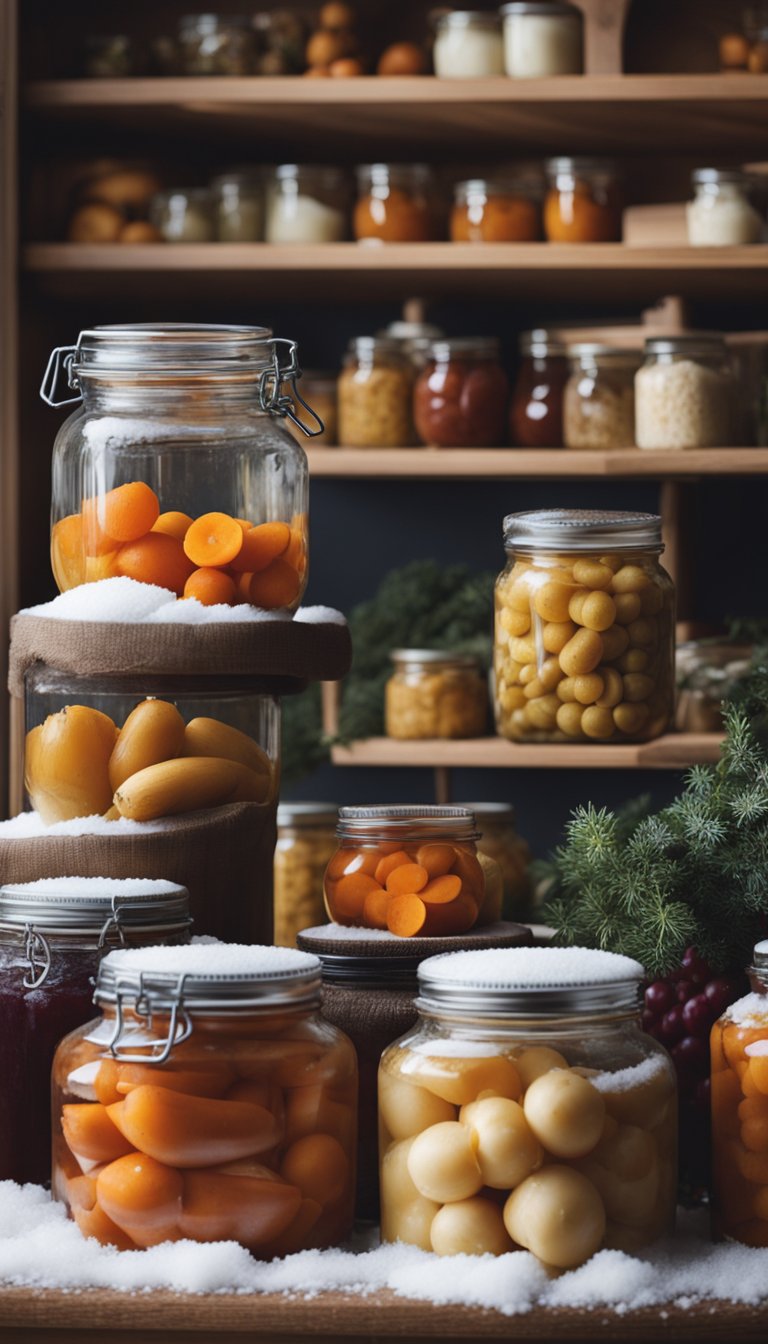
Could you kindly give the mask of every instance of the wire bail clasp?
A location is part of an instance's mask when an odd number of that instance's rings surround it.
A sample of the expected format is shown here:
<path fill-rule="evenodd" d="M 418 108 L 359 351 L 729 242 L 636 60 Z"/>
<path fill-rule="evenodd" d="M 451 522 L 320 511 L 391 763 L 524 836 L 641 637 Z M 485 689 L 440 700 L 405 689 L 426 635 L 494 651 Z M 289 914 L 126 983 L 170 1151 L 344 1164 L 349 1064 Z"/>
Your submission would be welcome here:
<path fill-rule="evenodd" d="M 288 418 L 308 437 L 315 437 L 324 432 L 325 426 L 321 418 L 303 398 L 297 388 L 296 383 L 303 374 L 298 362 L 298 348 L 296 342 L 287 338 L 274 337 L 273 342 L 273 366 L 263 371 L 259 379 L 258 394 L 260 408 L 280 418 Z M 308 427 L 294 412 L 294 402 L 299 403 L 315 421 L 317 428 Z M 279 350 L 280 345 L 287 345 L 289 353 L 287 363 L 281 365 Z M 286 382 L 292 391 L 292 396 L 284 394 L 282 388 Z"/>
<path fill-rule="evenodd" d="M 49 407 L 58 408 L 79 402 L 82 398 L 79 388 L 79 382 L 73 368 L 78 346 L 55 347 L 49 358 L 40 389 L 40 397 Z M 78 390 L 78 396 L 61 399 L 56 397 L 58 383 L 62 373 L 66 374 L 67 387 Z"/>
<path fill-rule="evenodd" d="M 29 968 L 22 981 L 24 988 L 32 990 L 40 987 L 46 979 L 51 967 L 51 952 L 49 944 L 43 935 L 33 925 L 27 925 L 24 930 L 23 938 L 24 944 L 24 954 L 28 962 Z"/>
<path fill-rule="evenodd" d="M 156 980 L 149 986 L 145 986 L 144 972 L 139 975 L 139 989 L 137 995 L 135 985 L 117 983 L 115 990 L 115 1025 L 112 1035 L 107 1043 L 107 1049 L 113 1058 L 121 1062 L 158 1066 L 167 1062 L 174 1047 L 187 1040 L 193 1032 L 193 1023 L 184 1005 L 184 988 L 186 974 L 180 975 L 175 983 L 159 984 Z M 124 1001 L 127 997 L 133 1001 L 133 1011 L 137 1017 L 146 1018 L 151 1031 L 154 1012 L 161 1011 L 169 1015 L 168 1031 L 165 1039 L 151 1043 L 160 1047 L 160 1053 L 156 1055 L 135 1054 L 120 1052 L 119 1045 L 125 1028 Z M 161 988 L 162 992 L 161 998 L 155 998 Z"/>

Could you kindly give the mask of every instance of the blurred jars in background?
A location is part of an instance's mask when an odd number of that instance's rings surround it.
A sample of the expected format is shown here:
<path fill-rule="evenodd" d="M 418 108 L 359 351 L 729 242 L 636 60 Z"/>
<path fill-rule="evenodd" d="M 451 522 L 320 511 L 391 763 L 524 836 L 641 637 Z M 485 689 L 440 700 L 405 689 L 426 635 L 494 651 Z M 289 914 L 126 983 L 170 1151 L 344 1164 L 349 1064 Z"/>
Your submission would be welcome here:
<path fill-rule="evenodd" d="M 334 166 L 283 164 L 275 168 L 267 190 L 265 241 L 271 244 L 302 243 L 310 244 L 342 241 L 348 236 L 348 203 L 349 197 L 346 174 Z"/>
<path fill-rule="evenodd" d="M 737 168 L 699 168 L 692 173 L 693 199 L 685 206 L 689 244 L 693 246 L 734 246 L 757 243 L 763 237 L 764 221 L 752 199 L 753 183 L 749 175 Z"/>
<path fill-rule="evenodd" d="M 536 448 L 563 447 L 563 394 L 569 372 L 564 343 L 554 339 L 542 328 L 521 334 L 519 345 L 521 360 L 512 394 L 509 423 L 511 441 L 515 446 Z"/>
<path fill-rule="evenodd" d="M 726 446 L 733 442 L 732 432 L 735 391 L 731 366 L 724 341 L 718 336 L 695 334 L 645 340 L 645 361 L 635 375 L 635 426 L 637 447 L 649 449 L 681 449 Z"/>
<path fill-rule="evenodd" d="M 495 447 L 503 441 L 505 431 L 509 384 L 500 362 L 498 341 L 484 336 L 435 341 L 431 348 L 429 361 L 417 380 L 414 396 L 414 417 L 417 431 L 424 444 L 437 447 Z"/>
<path fill-rule="evenodd" d="M 277 840 L 274 862 L 274 943 L 279 946 L 295 946 L 297 933 L 324 921 L 323 876 L 327 865 L 336 848 L 336 826 L 338 810 L 335 804 L 306 802 L 288 802 L 278 806 L 277 823 Z"/>
<path fill-rule="evenodd" d="M 639 353 L 594 342 L 582 342 L 567 347 L 570 364 L 570 374 L 564 390 L 563 411 L 563 435 L 566 448 L 578 450 L 610 450 L 631 448 L 635 443 L 635 375 L 642 361 Z"/>
<path fill-rule="evenodd" d="M 413 368 L 399 343 L 385 338 L 364 336 L 353 339 L 348 347 L 338 385 L 338 424 L 340 445 L 347 447 L 400 447 L 412 445 L 415 437 L 412 416 L 413 386 Z"/>
<path fill-rule="evenodd" d="M 213 179 L 211 186 L 217 240 L 221 242 L 242 242 L 259 241 L 263 238 L 264 222 L 263 187 L 260 174 L 252 169 L 239 172 L 230 172 Z"/>
<path fill-rule="evenodd" d="M 506 74 L 513 78 L 535 78 L 580 74 L 583 70 L 583 20 L 581 11 L 576 5 L 559 0 L 515 0 L 502 6 L 505 66 Z"/>
<path fill-rule="evenodd" d="M 440 13 L 436 21 L 436 33 L 433 51 L 433 60 L 436 77 L 446 79 L 476 79 L 504 74 L 504 53 L 501 20 L 496 12 L 459 10 Z"/>
<path fill-rule="evenodd" d="M 503 899 L 502 914 L 505 919 L 522 920 L 529 916 L 532 893 L 532 886 L 529 871 L 532 855 L 529 845 L 517 830 L 515 809 L 512 805 L 501 802 L 481 802 L 461 804 L 473 811 L 480 834 L 477 843 L 479 853 L 486 856 L 497 864 L 501 872 L 503 881 Z"/>
<path fill-rule="evenodd" d="M 609 160 L 575 157 L 557 157 L 547 161 L 546 167 L 549 187 L 544 206 L 544 231 L 548 241 L 558 243 L 616 242 L 621 240 L 622 197 L 615 165 Z"/>
<path fill-rule="evenodd" d="M 150 209 L 150 219 L 164 241 L 170 243 L 197 243 L 213 241 L 216 235 L 213 200 L 208 188 L 179 188 L 157 193 L 153 198 Z"/>
<path fill-rule="evenodd" d="M 448 651 L 429 649 L 394 650 L 391 655 L 395 670 L 386 685 L 385 700 L 386 735 L 397 739 L 468 738 L 481 736 L 486 732 L 488 717 L 488 690 L 478 658 L 467 654 L 453 654 Z"/>
<path fill-rule="evenodd" d="M 440 327 L 422 321 L 396 320 L 376 332 L 376 336 L 397 342 L 411 363 L 415 373 L 419 373 L 428 361 L 430 348 L 433 342 L 444 337 L 444 333 Z"/>
<path fill-rule="evenodd" d="M 455 242 L 522 242 L 535 241 L 540 238 L 540 211 L 535 192 L 530 185 L 511 181 L 480 179 L 474 179 L 457 183 L 454 189 L 454 202 L 450 222 L 451 239 Z"/>
<path fill-rule="evenodd" d="M 190 76 L 225 76 L 244 77 L 253 73 L 256 55 L 256 37 L 250 18 L 244 15 L 223 15 L 205 13 L 184 16 L 179 20 L 178 35 L 178 52 L 182 74 Z"/>
<path fill-rule="evenodd" d="M 432 173 L 429 167 L 421 164 L 370 164 L 357 168 L 358 197 L 353 216 L 354 237 L 359 241 L 387 243 L 392 242 L 418 242 L 434 240 L 437 236 L 436 211 Z"/>

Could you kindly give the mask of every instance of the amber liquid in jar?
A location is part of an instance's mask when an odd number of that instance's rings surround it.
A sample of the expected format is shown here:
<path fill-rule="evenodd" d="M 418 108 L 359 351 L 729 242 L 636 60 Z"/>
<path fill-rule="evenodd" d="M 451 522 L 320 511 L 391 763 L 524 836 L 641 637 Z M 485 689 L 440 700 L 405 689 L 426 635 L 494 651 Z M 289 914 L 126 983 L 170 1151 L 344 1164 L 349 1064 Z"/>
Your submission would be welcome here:
<path fill-rule="evenodd" d="M 565 347 L 542 330 L 526 333 L 521 337 L 520 348 L 522 359 L 512 393 L 509 421 L 510 439 L 514 446 L 536 448 L 563 447 L 563 391 L 568 378 L 568 364 L 565 355 Z"/>
<path fill-rule="evenodd" d="M 540 215 L 539 206 L 529 190 L 520 184 L 478 180 L 458 183 L 455 189 L 455 202 L 451 213 L 450 234 L 453 242 L 516 242 L 537 241 L 540 236 Z"/>
<path fill-rule="evenodd" d="M 478 737 L 485 733 L 488 715 L 488 691 L 477 659 L 471 656 L 452 655 L 436 650 L 397 650 L 391 656 L 396 668 L 385 689 L 385 719 L 387 736 L 407 740 L 438 738 L 449 739 Z"/>
<path fill-rule="evenodd" d="M 358 241 L 386 243 L 431 241 L 437 236 L 434 207 L 431 198 L 431 177 L 429 169 L 422 165 L 397 165 L 375 164 L 361 167 L 358 171 L 358 196 L 353 215 L 354 236 Z"/>
<path fill-rule="evenodd" d="M 504 437 L 509 389 L 508 379 L 499 361 L 498 342 L 489 338 L 462 338 L 435 342 L 431 348 L 429 361 L 417 380 L 414 395 L 414 418 L 417 432 L 425 444 L 437 447 L 467 447 L 498 446 Z"/>
<path fill-rule="evenodd" d="M 621 220 L 622 198 L 614 166 L 608 161 L 563 158 L 550 160 L 547 169 L 550 186 L 544 203 L 544 229 L 547 240 L 554 243 L 594 243 L 617 242 L 621 240 Z"/>

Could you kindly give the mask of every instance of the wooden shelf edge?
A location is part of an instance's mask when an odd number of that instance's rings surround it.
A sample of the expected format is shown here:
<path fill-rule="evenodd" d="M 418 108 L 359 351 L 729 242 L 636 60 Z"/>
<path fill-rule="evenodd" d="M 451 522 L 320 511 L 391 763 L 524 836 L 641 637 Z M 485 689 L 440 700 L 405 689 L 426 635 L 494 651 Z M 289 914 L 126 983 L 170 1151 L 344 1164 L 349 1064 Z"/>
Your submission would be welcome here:
<path fill-rule="evenodd" d="M 609 478 L 648 478 L 761 475 L 768 473 L 768 448 L 718 448 L 695 450 L 622 450 L 614 452 L 586 452 L 561 449 L 470 448 L 441 449 L 413 448 L 359 449 L 315 446 L 310 442 L 307 447 L 311 476 L 315 478 L 346 479 L 403 478 L 475 479 L 604 477 Z"/>
<path fill-rule="evenodd" d="M 331 758 L 334 765 L 349 766 L 407 768 L 416 767 L 436 769 L 444 768 L 625 769 L 685 769 L 695 764 L 713 763 L 719 759 L 722 735 L 713 733 L 670 733 L 649 743 L 631 744 L 618 743 L 570 744 L 518 744 L 496 737 L 462 740 L 401 741 L 385 737 L 372 738 L 332 748 Z"/>

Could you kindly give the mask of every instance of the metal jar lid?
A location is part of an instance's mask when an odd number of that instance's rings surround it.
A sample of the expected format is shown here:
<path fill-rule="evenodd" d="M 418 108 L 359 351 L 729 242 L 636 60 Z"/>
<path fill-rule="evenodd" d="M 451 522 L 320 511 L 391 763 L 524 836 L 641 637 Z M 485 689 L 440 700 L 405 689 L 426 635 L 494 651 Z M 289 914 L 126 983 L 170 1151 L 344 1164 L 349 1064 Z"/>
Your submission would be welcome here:
<path fill-rule="evenodd" d="M 416 1007 L 426 1012 L 511 1018 L 530 1022 L 575 1017 L 633 1015 L 640 1009 L 644 971 L 639 962 L 618 954 L 580 948 L 533 948 L 446 953 L 421 963 L 418 974 L 420 994 Z"/>
<path fill-rule="evenodd" d="M 425 649 L 397 649 L 391 651 L 390 656 L 391 661 L 396 664 L 427 664 L 433 666 L 479 669 L 481 665 L 479 658 L 475 655 L 463 653 L 455 653 L 449 650 Z"/>
<path fill-rule="evenodd" d="M 322 983 L 352 989 L 371 990 L 375 989 L 416 991 L 418 965 L 428 959 L 460 947 L 481 949 L 519 946 L 530 941 L 530 932 L 520 925 L 503 920 L 460 935 L 400 937 L 371 929 L 342 927 L 330 924 L 303 929 L 297 936 L 297 944 L 302 950 L 314 953 L 322 961 Z"/>
<path fill-rule="evenodd" d="M 450 838 L 467 841 L 477 839 L 477 834 L 474 815 L 468 808 L 452 806 L 408 805 L 404 806 L 340 807 L 337 833 L 341 839 L 403 839 L 415 831 L 421 841 Z"/>
<path fill-rule="evenodd" d="M 453 359 L 472 358 L 495 360 L 499 359 L 499 342 L 497 338 L 476 336 L 444 339 L 433 342 L 429 349 L 430 356 L 439 362 L 449 361 Z"/>
<path fill-rule="evenodd" d="M 318 826 L 335 827 L 338 817 L 338 806 L 332 803 L 320 802 L 299 801 L 281 803 L 277 810 L 277 828 L 310 828 Z"/>
<path fill-rule="evenodd" d="M 670 337 L 646 339 L 644 346 L 645 355 L 700 355 L 725 357 L 726 353 L 726 345 L 722 336 L 708 333 L 702 333 Z"/>
<path fill-rule="evenodd" d="M 663 550 L 660 515 L 620 511 L 551 509 L 509 514 L 504 518 L 503 531 L 505 548 L 509 550 L 521 549 L 530 552 L 575 552 L 652 550 L 659 553 Z"/>
<path fill-rule="evenodd" d="M 768 940 L 763 940 L 756 944 L 753 950 L 752 965 L 752 969 L 760 975 L 765 976 L 768 971 Z"/>
<path fill-rule="evenodd" d="M 518 345 L 520 353 L 524 355 L 558 357 L 564 357 L 566 352 L 566 345 L 562 339 L 555 337 L 545 329 L 534 329 L 520 334 Z"/>
<path fill-rule="evenodd" d="M 499 14 L 493 11 L 463 10 L 454 10 L 438 14 L 436 21 L 436 26 L 438 33 L 441 28 L 480 29 L 499 31 L 501 27 L 501 22 Z"/>
<path fill-rule="evenodd" d="M 514 825 L 516 818 L 516 810 L 513 804 L 502 802 L 472 802 L 463 804 L 472 811 L 479 827 L 482 827 L 483 823 L 489 824 L 501 824 L 506 823 Z"/>
<path fill-rule="evenodd" d="M 735 167 L 703 167 L 695 169 L 692 173 L 691 179 L 694 186 L 702 185 L 727 184 L 738 185 L 744 187 L 748 186 L 753 180 L 749 173 Z"/>
<path fill-rule="evenodd" d="M 456 182 L 454 186 L 454 195 L 457 202 L 465 202 L 475 198 L 502 197 L 536 199 L 541 195 L 537 184 L 530 180 L 523 180 L 512 178 L 475 178 Z"/>
<path fill-rule="evenodd" d="M 545 169 L 549 177 L 566 176 L 588 176 L 595 175 L 616 177 L 617 173 L 617 166 L 615 161 L 610 159 L 586 156 L 556 156 L 546 160 Z"/>
<path fill-rule="evenodd" d="M 500 10 L 501 17 L 514 16 L 530 16 L 565 17 L 577 18 L 581 23 L 581 12 L 577 6 L 565 0 L 511 0 L 511 2 L 503 5 Z"/>

